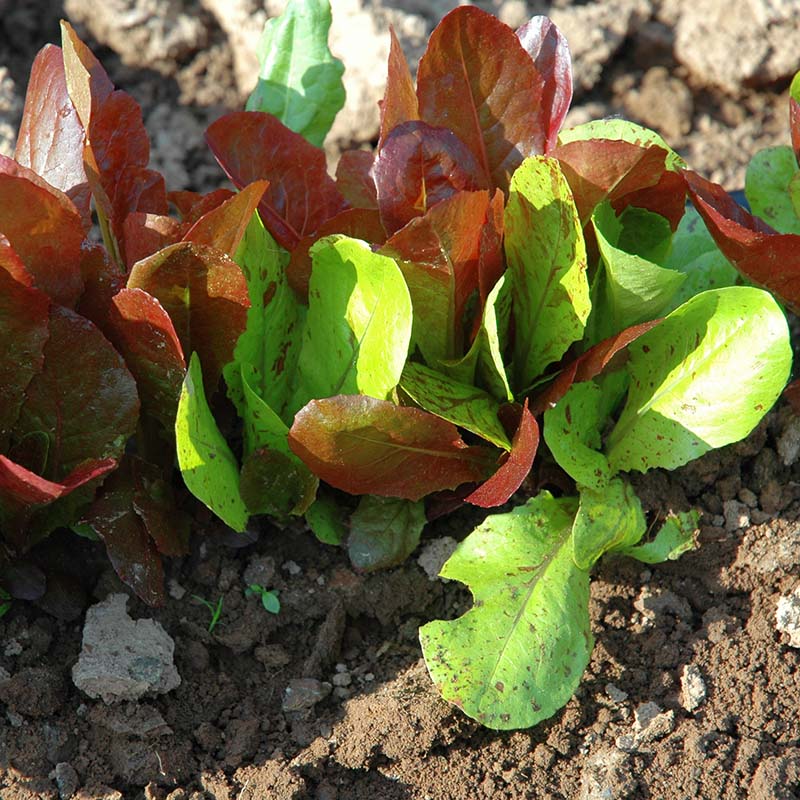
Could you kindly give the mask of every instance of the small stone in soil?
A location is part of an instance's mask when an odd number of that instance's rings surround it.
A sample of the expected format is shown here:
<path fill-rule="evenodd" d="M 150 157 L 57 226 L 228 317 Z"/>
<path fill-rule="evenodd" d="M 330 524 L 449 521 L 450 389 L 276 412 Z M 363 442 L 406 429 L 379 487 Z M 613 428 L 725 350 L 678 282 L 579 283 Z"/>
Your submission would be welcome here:
<path fill-rule="evenodd" d="M 292 560 L 288 560 L 282 565 L 282 569 L 287 572 L 292 576 L 296 576 L 302 573 L 302 569 L 297 563 Z"/>
<path fill-rule="evenodd" d="M 352 681 L 351 676 L 349 672 L 338 672 L 332 677 L 332 682 L 335 687 L 346 687 L 350 685 Z"/>
<path fill-rule="evenodd" d="M 266 588 L 268 588 L 273 584 L 275 575 L 275 563 L 273 558 L 266 556 L 254 555 L 249 561 L 243 575 L 243 580 L 246 585 L 256 584 Z"/>
<path fill-rule="evenodd" d="M 451 537 L 446 536 L 426 542 L 420 554 L 417 558 L 417 562 L 427 575 L 429 580 L 433 581 L 437 580 L 442 567 L 452 554 L 457 546 L 457 542 Z"/>
<path fill-rule="evenodd" d="M 800 585 L 791 594 L 780 598 L 777 605 L 776 618 L 776 627 L 778 631 L 788 634 L 789 638 L 788 644 L 792 647 L 800 648 Z"/>
<path fill-rule="evenodd" d="M 705 701 L 707 694 L 706 684 L 698 667 L 693 664 L 688 664 L 684 666 L 681 677 L 681 704 L 688 712 L 693 712 Z"/>
<path fill-rule="evenodd" d="M 723 504 L 723 511 L 725 522 L 725 529 L 730 532 L 733 532 L 749 526 L 750 522 L 750 508 L 744 503 L 734 500 L 726 500 Z"/>
<path fill-rule="evenodd" d="M 186 589 L 173 578 L 168 580 L 168 594 L 174 599 L 180 601 L 186 594 Z"/>
<path fill-rule="evenodd" d="M 284 692 L 282 707 L 283 712 L 294 712 L 308 710 L 328 696 L 331 692 L 332 687 L 330 683 L 305 678 L 291 680 Z"/>
<path fill-rule="evenodd" d="M 53 775 L 58 789 L 60 798 L 64 800 L 70 797 L 77 791 L 79 784 L 79 779 L 76 770 L 67 761 L 56 764 Z"/>
<path fill-rule="evenodd" d="M 620 689 L 612 683 L 608 683 L 605 687 L 606 693 L 615 704 L 619 704 L 625 702 L 628 698 L 628 694 Z"/>

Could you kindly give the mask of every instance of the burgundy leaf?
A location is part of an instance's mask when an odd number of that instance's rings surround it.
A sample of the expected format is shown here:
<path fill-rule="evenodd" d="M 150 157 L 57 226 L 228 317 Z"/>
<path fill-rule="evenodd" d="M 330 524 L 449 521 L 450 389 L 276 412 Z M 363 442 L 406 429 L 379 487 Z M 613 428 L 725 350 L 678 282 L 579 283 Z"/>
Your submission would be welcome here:
<path fill-rule="evenodd" d="M 183 240 L 214 248 L 234 258 L 253 214 L 268 186 L 267 181 L 255 181 L 240 192 L 209 211 L 199 218 L 185 234 Z"/>
<path fill-rule="evenodd" d="M 641 199 L 637 206 L 660 213 L 663 205 L 672 210 L 677 202 L 682 215 L 685 195 L 676 190 L 674 179 L 661 180 L 668 171 L 665 162 L 668 152 L 656 145 L 642 145 L 619 140 L 592 139 L 574 141 L 558 147 L 551 154 L 558 159 L 572 190 L 582 224 L 587 224 L 596 206 L 608 198 L 618 213 L 626 204 L 625 199 L 627 195 L 652 190 L 646 206 Z M 673 215 L 662 214 L 672 220 Z"/>
<path fill-rule="evenodd" d="M 129 271 L 137 261 L 150 256 L 162 249 L 181 240 L 187 229 L 186 225 L 168 216 L 151 214 L 144 212 L 133 212 L 126 217 L 123 226 L 123 237 L 126 266 Z"/>
<path fill-rule="evenodd" d="M 215 157 L 234 184 L 240 189 L 254 181 L 267 179 L 269 186 L 259 206 L 264 224 L 277 241 L 288 250 L 292 250 L 303 236 L 312 233 L 326 221 L 346 208 L 347 204 L 327 172 L 325 153 L 285 126 L 273 116 L 260 112 L 237 112 L 226 115 L 212 124 L 206 132 L 206 139 Z"/>
<path fill-rule="evenodd" d="M 236 343 L 245 326 L 249 301 L 247 285 L 240 267 L 226 255 L 214 249 L 189 242 L 182 242 L 168 247 L 134 266 L 128 280 L 128 288 L 143 290 L 157 299 L 172 321 L 184 353 L 198 352 L 202 362 L 206 388 L 210 395 L 215 390 L 223 366 L 231 361 Z"/>
<path fill-rule="evenodd" d="M 74 469 L 88 461 L 119 457 L 136 426 L 139 404 L 135 383 L 120 356 L 104 336 L 91 322 L 64 308 L 51 305 L 49 321 L 49 336 L 43 350 L 44 360 L 42 368 L 32 379 L 26 389 L 26 398 L 11 434 L 12 444 L 46 435 L 48 443 L 46 470 L 40 474 L 52 482 L 63 482 Z"/>
<path fill-rule="evenodd" d="M 736 204 L 722 187 L 707 180 L 693 172 L 686 170 L 683 174 L 686 180 L 691 198 L 712 236 L 726 258 L 747 278 L 776 294 L 795 312 L 800 312 L 800 236 L 792 234 L 778 234 L 771 227 Z"/>
<path fill-rule="evenodd" d="M 105 333 L 108 329 L 108 321 L 112 306 L 111 302 L 113 297 L 125 284 L 126 272 L 113 261 L 103 246 L 85 243 L 82 255 L 81 268 L 84 284 L 84 290 L 76 307 L 77 312 L 91 321 Z"/>
<path fill-rule="evenodd" d="M 489 448 L 465 445 L 454 425 L 440 418 L 416 408 L 396 406 L 392 403 L 364 396 L 338 396 L 310 402 L 297 414 L 289 434 L 289 446 L 318 477 L 335 487 L 353 494 L 371 494 L 417 500 L 432 492 L 482 480 L 492 468 L 495 451 Z"/>
<path fill-rule="evenodd" d="M 388 63 L 388 74 L 384 97 L 380 105 L 381 109 L 381 116 L 380 135 L 378 147 L 379 151 L 394 128 L 407 122 L 419 119 L 419 108 L 413 80 L 407 61 L 393 28 L 390 25 L 390 49 Z"/>
<path fill-rule="evenodd" d="M 432 125 L 450 129 L 470 148 L 492 186 L 507 190 L 510 177 L 525 157 L 543 153 L 546 147 L 550 113 L 543 105 L 544 79 L 513 31 L 490 14 L 475 7 L 462 6 L 449 13 L 432 33 L 426 51 L 419 64 L 417 90 L 421 119 Z"/>
<path fill-rule="evenodd" d="M 476 319 L 480 320 L 487 296 L 504 272 L 505 266 L 503 246 L 504 222 L 504 195 L 500 190 L 496 190 L 487 212 L 485 223 L 482 228 L 479 249 L 478 284 L 480 299 L 480 306 L 476 314 Z"/>
<path fill-rule="evenodd" d="M 149 605 L 156 606 L 165 602 L 163 565 L 154 543 L 148 533 L 144 524 L 134 509 L 134 489 L 128 472 L 120 470 L 107 481 L 100 498 L 96 499 L 84 516 L 84 521 L 91 525 L 105 545 L 111 563 L 121 580 L 133 589 L 139 598 Z"/>
<path fill-rule="evenodd" d="M 31 68 L 24 109 L 14 157 L 19 164 L 34 171 L 50 184 L 67 194 L 76 206 L 87 230 L 91 227 L 90 192 L 83 162 L 84 130 L 68 94 L 61 48 L 47 44 L 37 55 Z"/>
<path fill-rule="evenodd" d="M 175 205 L 184 223 L 193 224 L 202 216 L 220 205 L 227 200 L 235 196 L 235 192 L 228 189 L 221 188 L 204 195 L 196 192 L 188 191 L 172 191 L 167 194 L 168 201 Z"/>
<path fill-rule="evenodd" d="M 0 340 L 3 344 L 0 354 L 0 451 L 6 452 L 9 434 L 17 420 L 25 398 L 25 390 L 35 375 L 42 370 L 44 362 L 44 349 L 49 333 L 49 300 L 43 293 L 20 282 L 8 271 L 0 268 Z"/>
<path fill-rule="evenodd" d="M 342 234 L 365 241 L 372 245 L 382 245 L 386 239 L 386 233 L 377 210 L 353 208 L 344 211 L 322 224 L 316 233 L 301 239 L 291 254 L 286 274 L 290 284 L 300 297 L 307 298 L 312 266 L 309 248 L 322 237 L 334 234 Z"/>
<path fill-rule="evenodd" d="M 0 156 L 0 233 L 5 237 L 33 279 L 36 286 L 61 305 L 73 307 L 83 288 L 83 283 L 80 268 L 84 235 L 82 220 L 74 205 L 65 194 L 47 184 L 33 172 L 4 156 Z"/>
<path fill-rule="evenodd" d="M 555 405 L 567 392 L 573 384 L 587 381 L 602 373 L 613 357 L 642 335 L 660 323 L 661 318 L 629 327 L 598 343 L 581 355 L 563 366 L 553 382 L 535 396 L 532 406 L 532 413 L 537 416 Z"/>
<path fill-rule="evenodd" d="M 518 29 L 516 33 L 523 47 L 532 59 L 544 82 L 541 99 L 546 134 L 545 153 L 553 149 L 557 143 L 558 134 L 571 103 L 573 91 L 572 66 L 570 53 L 567 41 L 555 24 L 547 16 L 535 16 L 527 23 Z"/>
<path fill-rule="evenodd" d="M 421 121 L 412 121 L 394 128 L 387 138 L 375 161 L 374 174 L 379 209 L 384 226 L 389 234 L 396 232 L 414 218 L 425 214 L 429 208 L 461 191 L 470 191 L 486 188 L 486 183 L 480 167 L 467 147 L 450 131 L 443 128 L 435 128 Z"/>
<path fill-rule="evenodd" d="M 186 370 L 184 355 L 170 317 L 155 297 L 140 289 L 123 289 L 113 298 L 109 319 L 108 336 L 124 359 L 136 381 L 144 412 L 158 419 L 167 431 L 173 431 L 177 409 L 178 401 Z"/>
<path fill-rule="evenodd" d="M 14 250 L 7 238 L 2 234 L 0 234 L 0 269 L 4 270 L 16 281 L 27 287 L 33 286 L 34 281 L 24 264 Z"/>
<path fill-rule="evenodd" d="M 336 168 L 336 186 L 349 205 L 357 209 L 372 209 L 377 210 L 377 192 L 374 179 L 371 173 L 374 162 L 374 156 L 372 152 L 363 150 L 351 150 L 343 152 Z"/>
<path fill-rule="evenodd" d="M 517 406 L 519 421 L 513 438 L 511 451 L 503 456 L 503 462 L 496 472 L 480 486 L 464 499 L 471 504 L 486 508 L 498 506 L 506 503 L 518 489 L 531 470 L 539 441 L 539 430 L 535 419 L 528 408 L 528 403 L 526 399 L 524 406 Z"/>

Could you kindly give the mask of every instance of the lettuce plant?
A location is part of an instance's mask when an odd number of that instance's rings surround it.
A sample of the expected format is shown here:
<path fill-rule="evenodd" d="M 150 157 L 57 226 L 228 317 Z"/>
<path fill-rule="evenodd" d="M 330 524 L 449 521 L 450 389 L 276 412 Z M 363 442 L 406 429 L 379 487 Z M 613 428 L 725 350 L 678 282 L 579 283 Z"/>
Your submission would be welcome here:
<path fill-rule="evenodd" d="M 558 495 L 544 490 L 506 514 L 491 516 L 461 543 L 441 574 L 470 585 L 475 607 L 458 620 L 430 622 L 420 632 L 429 671 L 444 697 L 490 728 L 533 726 L 563 705 L 577 686 L 592 649 L 588 607 L 590 569 L 607 552 L 657 564 L 694 546 L 696 513 L 667 514 L 654 537 L 626 473 L 678 466 L 747 435 L 774 403 L 789 376 L 791 357 L 786 319 L 769 293 L 739 285 L 696 218 L 685 218 L 685 164 L 656 134 L 623 121 L 605 120 L 561 131 L 572 89 L 568 46 L 552 22 L 538 16 L 516 33 L 476 7 L 458 7 L 433 32 L 414 83 L 398 42 L 393 36 L 377 150 L 345 153 L 332 179 L 319 144 L 341 100 L 339 91 L 312 92 L 315 73 L 335 87 L 340 71 L 326 47 L 330 8 L 323 0 L 299 0 L 264 32 L 258 86 L 245 111 L 227 115 L 210 126 L 206 139 L 236 187 L 268 182 L 235 256 L 247 278 L 250 303 L 244 332 L 222 374 L 243 423 L 241 459 L 221 433 L 205 394 L 201 359 L 193 356 L 183 385 L 176 424 L 179 462 L 188 486 L 233 528 L 244 529 L 251 514 L 303 515 L 324 542 L 346 540 L 354 565 L 367 570 L 400 562 L 416 545 L 427 514 L 465 502 L 488 508 L 508 502 L 529 474 L 541 442 L 561 470 Z M 332 488 L 360 498 L 348 523 Z M 749 378 L 730 393 L 733 369 Z"/>

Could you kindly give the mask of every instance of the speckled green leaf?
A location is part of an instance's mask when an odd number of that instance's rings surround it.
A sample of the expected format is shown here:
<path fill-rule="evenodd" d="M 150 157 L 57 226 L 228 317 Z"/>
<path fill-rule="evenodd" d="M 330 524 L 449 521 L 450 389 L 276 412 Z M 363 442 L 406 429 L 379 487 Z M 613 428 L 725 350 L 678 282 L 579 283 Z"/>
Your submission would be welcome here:
<path fill-rule="evenodd" d="M 401 271 L 392 259 L 372 252 L 368 243 L 342 236 L 332 236 L 321 240 L 311 248 L 313 269 L 309 287 L 309 304 L 306 328 L 299 359 L 299 387 L 294 399 L 294 410 L 299 409 L 312 399 L 319 399 L 341 394 L 364 395 L 386 400 L 398 383 L 407 357 L 412 325 L 411 300 Z"/>
<path fill-rule="evenodd" d="M 601 491 L 607 485 L 612 473 L 605 455 L 601 451 L 601 429 L 605 421 L 602 415 L 603 398 L 600 386 L 590 381 L 573 385 L 554 407 L 547 410 L 544 416 L 544 438 L 558 464 L 580 485 Z"/>
<path fill-rule="evenodd" d="M 345 539 L 347 534 L 346 511 L 336 500 L 332 493 L 320 489 L 315 501 L 305 513 L 305 519 L 309 527 L 319 541 L 332 545 L 340 545 Z"/>
<path fill-rule="evenodd" d="M 473 433 L 507 451 L 511 450 L 511 443 L 498 417 L 499 405 L 491 396 L 476 387 L 457 382 L 436 371 L 416 363 L 408 363 L 403 371 L 400 384 L 402 390 L 420 407 Z"/>
<path fill-rule="evenodd" d="M 800 234 L 800 219 L 793 204 L 789 186 L 798 172 L 798 166 L 792 148 L 788 146 L 778 146 L 764 149 L 754 155 L 747 168 L 745 183 L 745 193 L 753 214 L 759 217 L 780 233 Z"/>
<path fill-rule="evenodd" d="M 415 550 L 419 542 L 421 533 L 426 523 L 423 501 L 414 502 L 397 498 L 366 496 L 361 499 L 358 507 L 351 517 L 348 550 L 351 562 L 357 569 L 369 572 L 400 564 Z"/>
<path fill-rule="evenodd" d="M 651 564 L 661 563 L 668 560 L 676 560 L 684 553 L 694 549 L 698 546 L 697 539 L 699 520 L 699 513 L 693 510 L 688 512 L 670 515 L 663 524 L 654 538 L 648 542 L 631 546 L 622 545 L 613 548 L 614 552 L 634 558 L 644 563 Z"/>
<path fill-rule="evenodd" d="M 675 468 L 713 449 L 739 440 L 748 435 L 778 398 L 789 376 L 792 357 L 786 320 L 779 306 L 767 292 L 749 287 L 731 287 L 703 292 L 670 314 L 664 321 L 630 345 L 628 370 L 632 379 L 626 406 L 607 442 L 607 456 L 613 470 L 646 470 L 654 467 Z"/>
<path fill-rule="evenodd" d="M 573 498 L 555 499 L 546 491 L 509 513 L 490 517 L 462 542 L 443 568 L 440 576 L 468 584 L 476 602 L 472 609 L 455 621 L 434 621 L 420 628 L 420 637 L 428 670 L 444 698 L 490 729 L 527 728 L 552 715 L 569 700 L 579 683 L 593 646 L 588 613 L 589 573 L 576 567 L 572 555 L 571 531 L 577 505 Z"/>
<path fill-rule="evenodd" d="M 513 175 L 505 216 L 505 250 L 514 285 L 514 310 L 516 326 L 514 353 L 514 386 L 518 391 L 529 386 L 549 364 L 561 358 L 571 344 L 582 337 L 590 306 L 585 244 L 578 216 L 570 189 L 556 160 L 544 156 L 526 159 Z"/>
<path fill-rule="evenodd" d="M 333 57 L 328 47 L 328 36 L 331 23 L 331 10 L 329 0 L 291 0 L 282 15 L 267 20 L 257 50 L 260 67 L 257 85 L 247 102 L 246 110 L 267 112 L 278 118 L 283 124 L 303 136 L 314 145 L 321 146 L 338 112 L 345 103 L 345 91 L 342 79 L 344 67 L 340 60 Z"/>
<path fill-rule="evenodd" d="M 177 445 L 178 461 L 187 488 L 229 526 L 237 531 L 244 531 L 248 520 L 248 512 L 239 492 L 239 469 L 236 459 L 218 428 L 207 402 L 203 385 L 200 361 L 196 354 L 192 354 L 189 367 L 182 387 L 175 427 Z"/>
<path fill-rule="evenodd" d="M 618 477 L 613 479 L 601 490 L 581 486 L 579 507 L 572 529 L 573 557 L 577 567 L 588 570 L 605 552 L 634 544 L 639 541 L 646 531 L 646 524 L 640 501 L 628 482 Z"/>

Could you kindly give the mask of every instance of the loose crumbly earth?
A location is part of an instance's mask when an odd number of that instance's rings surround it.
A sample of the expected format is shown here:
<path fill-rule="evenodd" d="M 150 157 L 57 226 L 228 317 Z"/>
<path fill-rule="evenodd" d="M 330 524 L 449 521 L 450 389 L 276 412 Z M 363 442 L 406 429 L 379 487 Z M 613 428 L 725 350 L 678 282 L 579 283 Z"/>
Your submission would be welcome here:
<path fill-rule="evenodd" d="M 431 581 L 413 559 L 403 567 L 368 577 L 353 573 L 343 552 L 318 544 L 305 530 L 264 527 L 255 543 L 236 539 L 199 514 L 191 556 L 168 563 L 171 600 L 165 609 L 151 610 L 131 598 L 130 615 L 157 619 L 174 640 L 181 686 L 165 696 L 115 707 L 88 699 L 73 686 L 69 673 L 79 654 L 84 607 L 55 602 L 49 611 L 17 603 L 0 624 L 0 799 L 181 800 L 472 800 L 476 798 L 686 799 L 693 798 L 776 800 L 800 796 L 800 654 L 775 627 L 776 602 L 800 583 L 800 463 L 783 464 L 797 457 L 798 426 L 786 408 L 779 408 L 748 440 L 669 475 L 656 472 L 635 480 L 651 512 L 699 507 L 703 513 L 699 549 L 676 562 L 647 569 L 628 560 L 606 560 L 595 574 L 590 608 L 596 648 L 579 692 L 556 717 L 527 732 L 499 733 L 483 730 L 439 699 L 427 676 L 417 640 L 417 627 L 430 618 L 454 617 L 469 607 L 469 593 L 457 584 Z M 735 188 L 742 184 L 742 164 L 764 143 L 786 143 L 785 81 L 762 91 L 727 94 L 687 86 L 682 68 L 658 45 L 659 30 L 644 25 L 603 65 L 603 74 L 574 117 L 624 112 L 676 137 L 694 167 Z M 221 183 L 197 131 L 236 95 L 213 77 L 230 73 L 232 62 L 219 31 L 211 30 L 209 55 L 186 60 L 178 81 L 122 65 L 111 50 L 96 49 L 117 84 L 131 91 L 143 105 L 155 143 L 154 161 L 191 188 L 208 189 Z M 60 2 L 0 2 L 0 63 L 21 92 L 32 56 L 45 41 L 56 41 Z M 96 549 L 65 534 L 50 546 L 89 604 L 123 589 Z M 309 711 L 283 711 L 282 704 L 290 680 L 313 679 L 325 697 Z M 282 612 L 275 617 L 241 593 L 247 575 L 256 575 L 281 594 Z M 425 538 L 464 537 L 480 517 L 465 511 L 432 525 Z M 225 600 L 220 623 L 208 634 L 208 611 L 191 596 Z M 688 666 L 691 698 L 681 689 Z M 194 98 L 194 105 L 180 107 L 179 98 Z M 407 3 L 425 12 L 426 2 Z"/>

